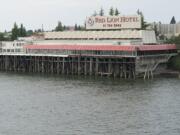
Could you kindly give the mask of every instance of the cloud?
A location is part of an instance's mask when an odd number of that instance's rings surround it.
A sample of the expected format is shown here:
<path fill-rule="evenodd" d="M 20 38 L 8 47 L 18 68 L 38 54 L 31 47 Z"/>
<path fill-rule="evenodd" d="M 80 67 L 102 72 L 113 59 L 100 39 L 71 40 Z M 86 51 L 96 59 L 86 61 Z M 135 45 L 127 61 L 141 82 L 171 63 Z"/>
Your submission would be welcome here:
<path fill-rule="evenodd" d="M 156 21 L 169 22 L 172 16 L 175 16 L 177 21 L 180 19 L 179 8 L 178 4 L 180 4 L 179 0 L 171 0 L 171 5 L 169 5 L 169 1 L 159 0 L 153 0 L 149 1 L 145 0 L 92 0 L 9 0 L 3 1 L 5 0 L 0 0 L 1 4 L 0 13 L 1 18 L 0 25 L 0 30 L 2 31 L 6 29 L 10 30 L 14 22 L 22 23 L 29 29 L 35 29 L 40 28 L 43 23 L 46 29 L 53 29 L 59 20 L 63 22 L 64 24 L 73 25 L 76 23 L 83 24 L 86 17 L 92 15 L 96 9 L 97 13 L 102 6 L 105 10 L 105 13 L 108 14 L 109 8 L 112 6 L 119 9 L 122 14 L 135 14 L 138 9 L 142 10 L 144 14 L 146 19 L 151 22 Z"/>

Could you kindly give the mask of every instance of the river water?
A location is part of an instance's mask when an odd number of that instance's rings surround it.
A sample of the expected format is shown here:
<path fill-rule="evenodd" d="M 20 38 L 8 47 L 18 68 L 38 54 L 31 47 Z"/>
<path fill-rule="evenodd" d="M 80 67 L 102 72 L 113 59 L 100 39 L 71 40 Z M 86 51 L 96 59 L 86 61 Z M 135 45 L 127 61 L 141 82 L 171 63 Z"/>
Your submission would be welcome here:
<path fill-rule="evenodd" d="M 105 78 L 74 77 L 70 76 L 66 77 L 62 76 L 54 76 L 22 74 L 6 73 L 0 72 L 0 135 L 180 135 L 180 79 L 174 78 L 157 78 L 153 80 L 144 81 L 140 79 L 138 80 L 122 80 L 116 79 L 116 80 Z"/>

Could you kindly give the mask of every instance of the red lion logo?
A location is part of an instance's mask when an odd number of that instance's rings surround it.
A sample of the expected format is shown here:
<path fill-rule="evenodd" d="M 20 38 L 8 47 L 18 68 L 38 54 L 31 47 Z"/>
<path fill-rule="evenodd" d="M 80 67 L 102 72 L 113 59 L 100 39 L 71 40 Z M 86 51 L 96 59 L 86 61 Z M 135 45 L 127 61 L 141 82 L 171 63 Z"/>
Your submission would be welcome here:
<path fill-rule="evenodd" d="M 91 18 L 89 18 L 88 21 L 87 21 L 90 26 L 93 26 L 94 24 L 94 20 Z"/>

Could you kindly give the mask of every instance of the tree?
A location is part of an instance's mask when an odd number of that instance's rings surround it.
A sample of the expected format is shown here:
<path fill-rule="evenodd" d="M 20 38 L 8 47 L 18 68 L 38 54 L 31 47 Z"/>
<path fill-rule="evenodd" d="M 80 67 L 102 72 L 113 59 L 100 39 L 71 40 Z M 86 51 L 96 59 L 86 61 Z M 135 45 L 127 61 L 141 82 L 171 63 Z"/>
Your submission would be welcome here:
<path fill-rule="evenodd" d="M 174 36 L 167 40 L 166 43 L 179 45 L 180 47 L 180 35 L 178 36 L 174 37 L 176 36 Z"/>
<path fill-rule="evenodd" d="M 78 29 L 78 28 L 77 24 L 75 24 L 74 29 L 76 32 Z"/>
<path fill-rule="evenodd" d="M 79 32 L 81 30 L 81 26 L 79 24 L 78 28 Z"/>
<path fill-rule="evenodd" d="M 138 9 L 137 14 L 141 16 L 141 29 L 144 30 L 150 25 L 145 21 L 143 13 Z"/>
<path fill-rule="evenodd" d="M 176 24 L 176 21 L 174 15 L 171 20 L 170 24 Z"/>
<path fill-rule="evenodd" d="M 114 11 L 113 7 L 111 7 L 109 13 L 110 16 L 113 16 L 114 15 Z"/>
<path fill-rule="evenodd" d="M 104 16 L 104 10 L 105 9 L 101 8 L 99 14 L 100 16 Z"/>
<path fill-rule="evenodd" d="M 155 31 L 155 35 L 158 36 L 159 34 L 158 30 L 157 25 L 158 24 L 154 23 L 154 27 L 153 30 Z"/>
<path fill-rule="evenodd" d="M 33 35 L 33 30 L 28 30 L 26 33 L 27 36 L 29 36 Z"/>
<path fill-rule="evenodd" d="M 165 35 L 161 34 L 160 36 L 159 34 L 159 39 L 162 40 L 167 40 L 167 37 Z"/>
<path fill-rule="evenodd" d="M 4 34 L 2 33 L 0 33 L 0 41 L 2 41 L 6 38 L 4 38 Z"/>
<path fill-rule="evenodd" d="M 117 16 L 121 13 L 119 11 L 116 7 L 114 15 Z"/>
<path fill-rule="evenodd" d="M 68 27 L 64 25 L 63 27 L 63 31 L 68 30 Z"/>
<path fill-rule="evenodd" d="M 61 22 L 59 20 L 57 27 L 56 26 L 55 31 L 63 31 L 63 27 Z"/>
<path fill-rule="evenodd" d="M 7 32 L 6 30 L 2 33 L 1 34 L 1 41 L 3 39 L 3 41 L 11 41 L 12 39 L 11 40 L 12 34 L 12 32 Z M 2 36 L 3 34 L 3 37 Z"/>
<path fill-rule="evenodd" d="M 11 39 L 13 40 L 17 40 L 17 39 L 19 35 L 19 31 L 18 26 L 15 22 L 14 24 L 14 27 L 12 29 L 12 34 Z"/>
<path fill-rule="evenodd" d="M 25 27 L 24 27 L 22 23 L 19 29 L 19 36 L 21 37 L 25 37 L 27 35 Z"/>

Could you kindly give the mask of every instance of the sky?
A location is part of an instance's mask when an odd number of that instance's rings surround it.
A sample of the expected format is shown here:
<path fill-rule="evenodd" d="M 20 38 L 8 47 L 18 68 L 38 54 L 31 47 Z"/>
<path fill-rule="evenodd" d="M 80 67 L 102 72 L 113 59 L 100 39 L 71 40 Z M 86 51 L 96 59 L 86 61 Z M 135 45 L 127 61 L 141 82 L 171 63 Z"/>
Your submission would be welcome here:
<path fill-rule="evenodd" d="M 101 7 L 104 9 L 106 14 L 108 14 L 108 12 L 111 7 L 118 8 L 121 14 L 126 15 L 132 15 L 136 14 L 137 9 L 140 9 L 143 13 L 147 22 L 157 22 L 161 21 L 163 23 L 169 23 L 173 15 L 178 23 L 180 20 L 180 0 L 4 0 L 0 0 L 1 5 L 0 10 L 0 32 L 7 30 L 8 32 L 13 26 L 14 22 L 20 25 L 22 22 L 27 29 L 37 29 L 41 28 L 43 23 L 44 30 L 50 30 L 54 29 L 59 21 L 66 25 L 70 25 L 75 26 L 73 25 L 77 23 L 83 25 L 86 17 L 91 16 L 96 10 L 98 13 Z"/>

